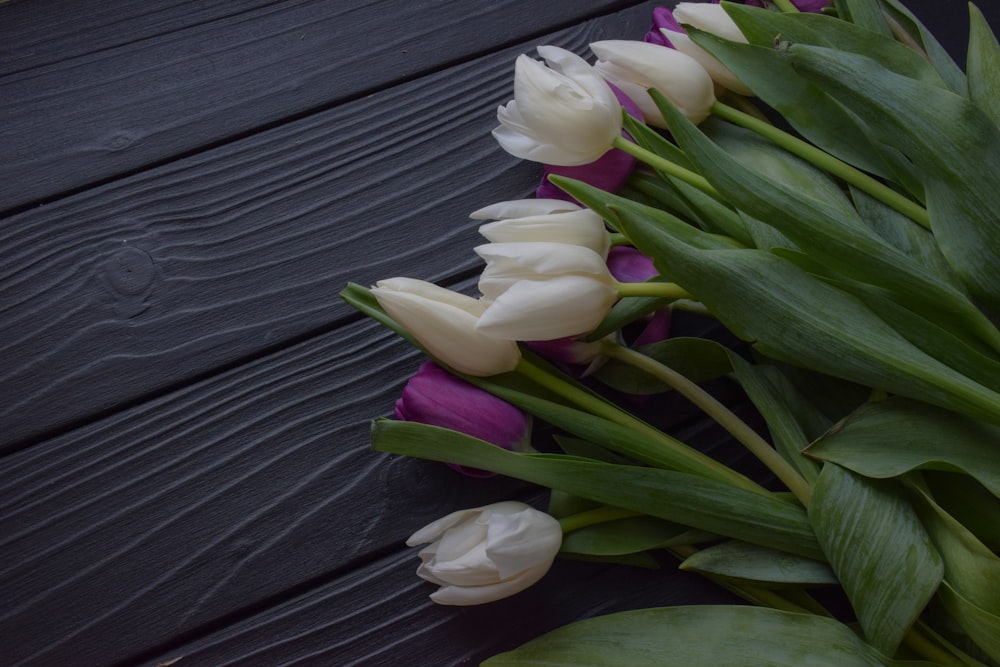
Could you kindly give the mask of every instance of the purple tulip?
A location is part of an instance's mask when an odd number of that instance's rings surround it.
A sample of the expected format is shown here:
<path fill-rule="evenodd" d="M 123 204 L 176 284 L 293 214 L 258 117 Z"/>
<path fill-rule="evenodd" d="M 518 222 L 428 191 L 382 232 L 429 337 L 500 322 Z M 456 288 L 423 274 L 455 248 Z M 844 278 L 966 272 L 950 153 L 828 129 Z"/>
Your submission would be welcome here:
<path fill-rule="evenodd" d="M 671 9 L 662 6 L 654 8 L 652 15 L 653 17 L 653 22 L 643 41 L 656 44 L 670 48 L 674 48 L 667 37 L 661 31 L 661 29 L 684 34 L 684 30 L 675 18 Z M 712 0 L 712 4 L 719 4 L 720 0 Z"/>
<path fill-rule="evenodd" d="M 613 277 L 620 282 L 643 282 L 659 274 L 651 259 L 633 247 L 625 246 L 616 246 L 610 250 L 607 261 L 608 267 Z M 669 338 L 671 315 L 670 309 L 660 309 L 641 322 L 641 327 L 634 339 L 626 341 L 633 346 L 639 346 L 658 342 Z"/>
<path fill-rule="evenodd" d="M 415 375 L 408 381 L 395 405 L 394 418 L 446 428 L 466 434 L 494 444 L 508 450 L 523 451 L 527 448 L 530 437 L 530 420 L 522 411 L 499 398 L 445 371 L 429 360 L 421 365 Z M 482 478 L 495 476 L 492 472 L 450 464 L 453 468 L 468 476 Z"/>
<path fill-rule="evenodd" d="M 635 158 L 618 149 L 612 149 L 597 160 L 588 164 L 572 167 L 545 165 L 541 183 L 536 190 L 535 197 L 541 199 L 560 199 L 576 203 L 576 200 L 548 180 L 549 174 L 558 174 L 585 182 L 607 192 L 614 192 L 621 187 L 631 174 L 635 166 Z M 610 87 L 621 104 L 633 117 L 643 120 L 642 112 L 636 104 L 617 87 L 609 83 Z"/>

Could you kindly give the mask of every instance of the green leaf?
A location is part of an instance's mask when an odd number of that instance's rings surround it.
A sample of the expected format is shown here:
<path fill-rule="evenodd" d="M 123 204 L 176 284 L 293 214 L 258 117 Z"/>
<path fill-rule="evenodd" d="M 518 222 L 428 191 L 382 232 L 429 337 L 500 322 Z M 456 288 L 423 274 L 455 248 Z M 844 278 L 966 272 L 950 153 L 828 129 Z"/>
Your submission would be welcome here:
<path fill-rule="evenodd" d="M 380 419 L 372 425 L 372 446 L 375 450 L 476 467 L 563 491 L 608 505 L 634 511 L 710 532 L 813 558 L 823 558 L 803 510 L 793 502 L 744 490 L 728 484 L 685 473 L 634 466 L 614 465 L 561 455 L 513 453 L 461 433 L 417 423 Z"/>
<path fill-rule="evenodd" d="M 965 75 L 946 50 L 926 27 L 898 0 L 883 0 L 889 17 L 896 25 L 896 29 L 901 30 L 906 34 L 906 40 L 912 40 L 915 45 L 926 53 L 927 58 L 933 65 L 947 85 L 949 89 L 958 94 L 966 95 L 966 79 Z M 897 38 L 904 37 L 897 34 Z"/>
<path fill-rule="evenodd" d="M 806 182 L 790 178 L 784 182 L 769 179 L 745 165 L 713 142 L 677 110 L 670 101 L 654 90 L 649 93 L 671 125 L 674 136 L 713 186 L 739 205 L 740 209 L 774 227 L 790 239 L 812 259 L 849 278 L 869 283 L 890 291 L 908 307 L 923 312 L 949 312 L 993 338 L 994 343 L 1000 347 L 1000 333 L 964 295 L 948 283 L 931 274 L 909 257 L 886 242 L 868 227 L 851 207 L 832 205 L 829 197 L 820 195 Z M 798 159 L 777 149 L 771 152 L 775 161 L 782 152 L 791 164 L 798 163 Z"/>
<path fill-rule="evenodd" d="M 936 502 L 940 505 L 993 551 L 1000 551 L 1000 523 L 997 519 L 1000 515 L 1000 500 L 981 484 L 964 474 L 924 470 L 922 475 Z"/>
<path fill-rule="evenodd" d="M 851 20 L 851 22 L 878 34 L 887 36 L 891 34 L 890 30 L 883 17 L 880 4 L 875 0 L 846 0 L 846 4 Z"/>
<path fill-rule="evenodd" d="M 680 569 L 721 576 L 737 582 L 767 588 L 777 588 L 796 585 L 835 585 L 839 583 L 828 564 L 814 560 L 738 541 L 728 541 L 698 551 L 680 564 Z"/>
<path fill-rule="evenodd" d="M 735 355 L 729 355 L 736 378 L 765 420 L 777 451 L 810 483 L 814 482 L 820 472 L 818 464 L 802 455 L 801 451 L 809 444 L 811 438 L 807 436 L 800 419 L 815 422 L 818 418 L 816 408 L 806 401 L 778 369 L 767 365 L 751 365 Z"/>
<path fill-rule="evenodd" d="M 922 172 L 932 229 L 945 257 L 972 294 L 989 308 L 1000 309 L 1000 220 L 994 214 L 1000 207 L 1000 129 L 970 101 L 956 94 L 888 71 L 872 59 L 818 47 L 795 45 L 786 51 L 796 68 L 811 78 L 862 118 L 878 140 L 903 151 Z"/>
<path fill-rule="evenodd" d="M 888 660 L 859 639 L 847 626 L 829 618 L 747 606 L 704 605 L 645 609 L 617 613 L 576 622 L 546 634 L 512 651 L 495 656 L 482 663 L 483 667 L 642 667 L 680 665 L 687 667 L 754 666 L 785 667 L 901 667 L 928 663 Z"/>
<path fill-rule="evenodd" d="M 622 199 L 570 179 L 559 180 L 579 200 L 592 207 L 591 202 L 618 216 L 619 224 L 640 250 L 652 257 L 661 274 L 674 280 L 698 298 L 728 329 L 767 356 L 872 387 L 878 388 L 1000 422 L 1000 396 L 922 353 L 855 298 L 808 274 L 791 262 L 764 251 L 734 246 L 728 239 L 699 231 L 665 212 Z"/>
<path fill-rule="evenodd" d="M 970 30 L 967 63 L 967 69 L 969 97 L 996 125 L 1000 125 L 1000 45 L 982 13 L 975 5 L 970 3 Z"/>
<path fill-rule="evenodd" d="M 975 642 L 995 660 L 1000 660 L 1000 616 L 986 611 L 960 594 L 947 582 L 943 582 L 937 595 L 949 613 L 962 627 Z"/>
<path fill-rule="evenodd" d="M 670 546 L 678 536 L 691 533 L 687 526 L 647 516 L 637 516 L 595 524 L 567 533 L 563 539 L 561 552 L 599 556 L 610 556 L 630 554 Z"/>
<path fill-rule="evenodd" d="M 852 604 L 865 635 L 871 644 L 886 655 L 894 654 L 905 633 L 932 597 L 942 578 L 944 565 L 912 507 L 902 496 L 898 487 L 887 481 L 866 479 L 833 463 L 826 463 L 815 485 L 809 514 L 818 540 Z"/>
<path fill-rule="evenodd" d="M 915 469 L 931 469 L 965 473 L 974 477 L 994 494 L 1000 497 L 1000 458 L 997 454 L 997 444 L 1000 440 L 1000 427 L 921 403 L 897 397 L 863 405 L 836 428 L 812 444 L 807 450 L 808 455 L 827 461 L 832 461 L 867 477 L 883 479 L 900 476 Z"/>

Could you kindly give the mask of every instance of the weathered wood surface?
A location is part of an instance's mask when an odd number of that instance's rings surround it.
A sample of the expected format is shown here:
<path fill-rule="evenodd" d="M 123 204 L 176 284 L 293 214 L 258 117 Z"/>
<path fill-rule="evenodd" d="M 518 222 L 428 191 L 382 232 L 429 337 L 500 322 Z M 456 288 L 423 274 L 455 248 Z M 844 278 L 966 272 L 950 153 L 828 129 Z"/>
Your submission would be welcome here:
<path fill-rule="evenodd" d="M 531 194 L 539 171 L 502 153 L 489 136 L 495 107 L 510 97 L 513 56 L 543 42 L 581 51 L 595 38 L 641 36 L 654 3 L 640 2 L 456 3 L 337 2 L 169 2 L 13 0 L 0 6 L 0 193 L 0 357 L 0 665 L 153 665 L 184 656 L 179 665 L 469 664 L 575 619 L 617 609 L 732 599 L 695 577 L 562 561 L 538 587 L 497 605 L 461 610 L 437 607 L 425 599 L 432 587 L 413 576 L 417 558 L 401 542 L 415 528 L 447 512 L 515 494 L 541 503 L 542 495 L 510 480 L 466 481 L 442 466 L 370 453 L 367 440 L 368 419 L 387 412 L 420 357 L 391 334 L 357 316 L 335 296 L 344 283 L 404 274 L 471 288 L 476 232 L 466 213 L 487 203 Z M 964 1 L 907 3 L 934 25 L 949 25 L 944 41 L 954 49 L 964 30 Z M 713 448 L 722 442 L 687 406 L 677 403 L 668 419 L 680 436 Z"/>

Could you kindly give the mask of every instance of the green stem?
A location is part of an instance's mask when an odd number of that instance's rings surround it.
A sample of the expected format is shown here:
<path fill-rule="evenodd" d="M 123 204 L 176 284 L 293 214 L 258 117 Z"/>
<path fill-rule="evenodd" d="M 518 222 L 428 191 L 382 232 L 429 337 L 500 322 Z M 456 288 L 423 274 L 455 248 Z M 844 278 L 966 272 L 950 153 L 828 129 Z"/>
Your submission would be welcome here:
<path fill-rule="evenodd" d="M 630 243 L 626 236 L 620 233 L 610 233 L 610 243 L 612 247 L 627 245 L 630 245 Z"/>
<path fill-rule="evenodd" d="M 616 286 L 619 296 L 624 297 L 655 297 L 675 300 L 678 299 L 695 299 L 692 295 L 681 287 L 674 283 L 651 282 L 635 283 L 622 283 L 618 282 Z"/>
<path fill-rule="evenodd" d="M 601 346 L 604 354 L 640 369 L 668 385 L 693 403 L 719 424 L 763 463 L 779 478 L 805 507 L 810 506 L 811 488 L 806 480 L 765 440 L 724 405 L 695 383 L 671 368 L 647 356 L 611 341 L 603 340 Z"/>
<path fill-rule="evenodd" d="M 671 455 L 670 459 L 676 470 L 709 478 L 769 497 L 771 492 L 712 458 L 669 436 L 595 394 L 539 367 L 522 357 L 515 370 L 524 376 L 592 414 L 617 424 L 645 434 L 653 438 Z"/>
<path fill-rule="evenodd" d="M 603 506 L 594 509 L 563 517 L 558 520 L 564 534 L 589 526 L 625 518 L 643 515 L 639 512 L 610 506 Z"/>
<path fill-rule="evenodd" d="M 614 139 L 613 146 L 629 154 L 653 168 L 676 178 L 714 197 L 719 197 L 719 193 L 714 189 L 704 177 L 696 173 L 641 147 L 619 135 Z"/>
<path fill-rule="evenodd" d="M 779 146 L 853 185 L 910 218 L 925 228 L 930 229 L 930 220 L 926 209 L 863 172 L 810 144 L 772 125 L 732 107 L 717 101 L 712 104 L 712 113 L 733 123 L 749 129 L 770 140 Z"/>

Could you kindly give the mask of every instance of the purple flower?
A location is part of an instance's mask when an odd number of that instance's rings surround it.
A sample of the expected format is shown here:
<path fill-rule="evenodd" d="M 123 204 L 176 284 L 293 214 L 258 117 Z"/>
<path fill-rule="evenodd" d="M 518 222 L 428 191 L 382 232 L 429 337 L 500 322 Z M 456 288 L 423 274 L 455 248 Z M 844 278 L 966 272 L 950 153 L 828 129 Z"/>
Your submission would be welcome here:
<path fill-rule="evenodd" d="M 530 437 L 530 419 L 519 409 L 497 397 L 445 371 L 430 360 L 421 365 L 415 375 L 411 377 L 395 405 L 394 418 L 451 429 L 492 443 L 505 449 L 519 451 L 526 450 Z M 450 464 L 453 468 L 468 476 L 483 478 L 496 475 L 491 472 Z"/>
<path fill-rule="evenodd" d="M 541 183 L 536 190 L 535 197 L 541 199 L 560 199 L 576 203 L 576 200 L 547 180 L 550 174 L 558 174 L 585 182 L 607 192 L 614 192 L 621 187 L 631 174 L 635 166 L 636 159 L 618 149 L 612 149 L 592 163 L 572 167 L 545 165 Z M 609 83 L 609 86 L 622 106 L 634 117 L 643 120 L 642 112 L 636 104 L 618 88 Z"/>
<path fill-rule="evenodd" d="M 616 246 L 610 250 L 607 261 L 609 270 L 614 278 L 620 282 L 643 282 L 659 274 L 651 259 L 633 247 L 625 246 Z M 639 346 L 658 342 L 669 338 L 671 315 L 670 309 L 664 308 L 656 311 L 640 323 L 640 329 L 633 339 L 626 341 L 633 346 Z"/>
<path fill-rule="evenodd" d="M 683 33 L 685 32 L 668 7 L 655 7 L 652 14 L 653 18 L 652 26 L 642 40 L 670 48 L 674 48 L 670 41 L 661 31 L 661 28 L 672 32 Z M 720 0 L 712 0 L 712 4 L 719 4 Z"/>

